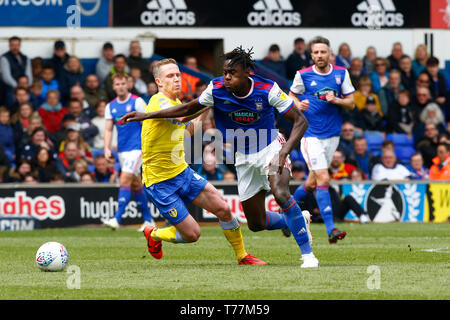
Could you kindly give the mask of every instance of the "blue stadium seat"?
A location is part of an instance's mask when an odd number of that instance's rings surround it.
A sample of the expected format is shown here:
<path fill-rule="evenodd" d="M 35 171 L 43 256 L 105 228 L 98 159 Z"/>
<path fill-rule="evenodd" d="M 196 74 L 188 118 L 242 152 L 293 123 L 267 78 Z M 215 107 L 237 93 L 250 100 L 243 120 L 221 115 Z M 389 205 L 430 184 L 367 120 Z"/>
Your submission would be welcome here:
<path fill-rule="evenodd" d="M 368 149 L 370 153 L 376 156 L 380 154 L 381 152 L 381 146 L 384 140 L 384 136 L 380 133 L 372 132 L 365 132 L 364 136 L 367 142 Z"/>
<path fill-rule="evenodd" d="M 414 140 L 409 138 L 407 134 L 393 133 L 391 134 L 387 134 L 386 137 L 387 140 L 390 140 L 394 142 L 395 147 L 400 146 L 404 146 L 413 147 L 414 145 Z"/>
<path fill-rule="evenodd" d="M 409 164 L 411 155 L 415 153 L 416 151 L 413 147 L 407 146 L 395 146 L 395 152 L 398 159 L 404 164 Z"/>

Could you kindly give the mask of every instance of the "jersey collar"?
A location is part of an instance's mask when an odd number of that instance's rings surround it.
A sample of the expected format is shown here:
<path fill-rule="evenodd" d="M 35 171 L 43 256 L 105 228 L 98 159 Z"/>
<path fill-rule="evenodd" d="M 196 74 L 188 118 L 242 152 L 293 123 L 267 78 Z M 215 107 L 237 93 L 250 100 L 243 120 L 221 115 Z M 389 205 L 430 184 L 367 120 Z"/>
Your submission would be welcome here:
<path fill-rule="evenodd" d="M 122 101 L 117 97 L 117 102 L 120 104 L 122 104 L 126 102 L 130 99 L 131 95 L 131 94 L 130 92 L 126 99 Z"/>
<path fill-rule="evenodd" d="M 238 96 L 233 93 L 233 96 L 239 99 L 244 99 L 248 97 L 253 93 L 254 85 L 254 81 L 250 76 L 249 78 L 251 81 L 251 87 L 247 95 L 246 95 L 242 97 Z"/>
<path fill-rule="evenodd" d="M 331 73 L 333 70 L 333 65 L 331 64 L 329 64 L 330 68 L 328 72 L 326 73 L 322 73 L 317 70 L 315 65 L 314 64 L 312 68 L 315 73 L 319 75 L 323 75 L 323 76 L 331 74 Z"/>

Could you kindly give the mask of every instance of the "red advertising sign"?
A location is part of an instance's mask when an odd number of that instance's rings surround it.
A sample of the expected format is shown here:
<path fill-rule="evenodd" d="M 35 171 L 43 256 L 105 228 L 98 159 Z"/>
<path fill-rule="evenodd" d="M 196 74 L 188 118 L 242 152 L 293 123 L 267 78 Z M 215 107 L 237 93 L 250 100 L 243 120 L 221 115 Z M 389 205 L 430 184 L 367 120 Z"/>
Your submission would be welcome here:
<path fill-rule="evenodd" d="M 440 29 L 450 29 L 450 0 L 430 0 L 430 16 L 431 28 Z"/>

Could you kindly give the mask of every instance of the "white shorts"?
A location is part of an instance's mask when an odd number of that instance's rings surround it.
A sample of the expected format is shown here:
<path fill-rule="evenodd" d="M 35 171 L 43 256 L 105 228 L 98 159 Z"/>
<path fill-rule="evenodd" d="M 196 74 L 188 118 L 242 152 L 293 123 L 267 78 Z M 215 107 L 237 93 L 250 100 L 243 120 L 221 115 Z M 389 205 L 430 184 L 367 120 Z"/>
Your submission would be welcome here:
<path fill-rule="evenodd" d="M 262 190 L 270 190 L 270 184 L 268 179 L 268 175 L 276 172 L 276 168 L 271 168 L 269 173 L 269 165 L 271 161 L 279 152 L 286 142 L 283 136 L 279 135 L 273 142 L 263 149 L 256 153 L 250 154 L 244 154 L 237 151 L 235 155 L 235 165 L 237 174 L 238 186 L 238 192 L 240 201 L 245 201 L 252 197 Z M 290 161 L 287 157 L 284 167 L 290 169 Z"/>
<path fill-rule="evenodd" d="M 338 146 L 340 137 L 333 137 L 322 139 L 314 137 L 303 137 L 301 140 L 301 151 L 303 156 L 306 161 L 309 170 L 313 170 L 328 169 L 331 163 L 334 153 Z"/>
<path fill-rule="evenodd" d="M 118 154 L 121 171 L 133 174 L 137 177 L 139 175 L 141 171 L 142 161 L 142 151 L 140 150 L 131 150 L 133 151 L 119 152 Z"/>

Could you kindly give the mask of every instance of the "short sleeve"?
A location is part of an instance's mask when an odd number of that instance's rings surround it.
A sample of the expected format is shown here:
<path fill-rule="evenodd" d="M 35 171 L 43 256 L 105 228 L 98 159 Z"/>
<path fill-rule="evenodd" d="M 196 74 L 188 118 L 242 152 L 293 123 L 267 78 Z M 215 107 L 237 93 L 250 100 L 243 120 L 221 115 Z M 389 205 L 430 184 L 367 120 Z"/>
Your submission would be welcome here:
<path fill-rule="evenodd" d="M 209 107 L 214 105 L 214 100 L 212 91 L 213 87 L 213 85 L 212 81 L 211 81 L 208 86 L 197 99 L 198 103 L 204 106 Z"/>
<path fill-rule="evenodd" d="M 304 83 L 302 79 L 301 75 L 299 71 L 297 71 L 294 78 L 293 82 L 290 88 L 290 91 L 297 95 L 305 92 L 305 88 Z"/>
<path fill-rule="evenodd" d="M 135 110 L 139 112 L 143 112 L 144 113 L 146 109 L 146 105 L 145 101 L 141 98 L 140 97 L 136 99 L 135 104 Z"/>
<path fill-rule="evenodd" d="M 345 73 L 344 80 L 341 86 L 341 91 L 344 96 L 347 95 L 349 95 L 355 92 L 355 88 L 353 86 L 351 82 L 350 77 L 348 70 L 345 70 Z"/>
<path fill-rule="evenodd" d="M 106 105 L 105 112 L 105 116 L 104 114 L 105 120 L 113 120 L 113 119 L 110 108 L 110 104 L 109 103 Z"/>
<path fill-rule="evenodd" d="M 289 96 L 280 89 L 277 83 L 274 83 L 273 87 L 272 88 L 269 93 L 268 99 L 269 104 L 275 108 L 282 114 L 286 112 L 293 106 L 294 102 Z"/>

